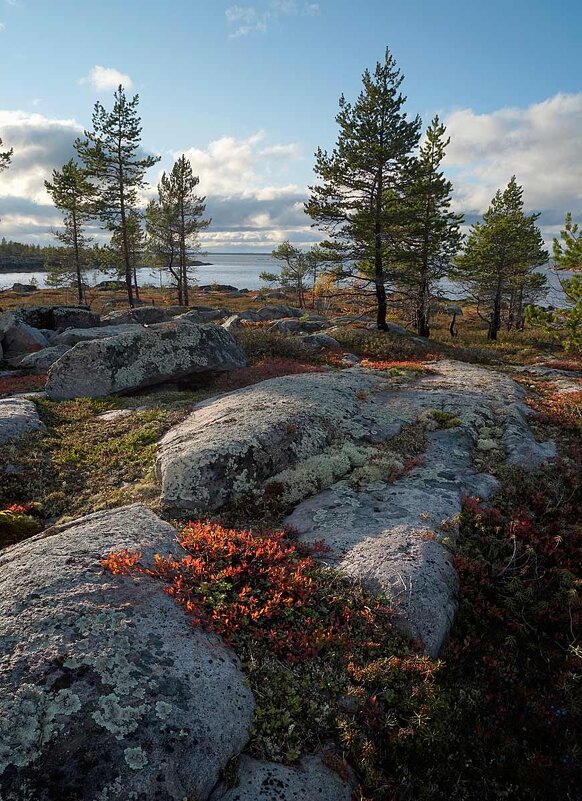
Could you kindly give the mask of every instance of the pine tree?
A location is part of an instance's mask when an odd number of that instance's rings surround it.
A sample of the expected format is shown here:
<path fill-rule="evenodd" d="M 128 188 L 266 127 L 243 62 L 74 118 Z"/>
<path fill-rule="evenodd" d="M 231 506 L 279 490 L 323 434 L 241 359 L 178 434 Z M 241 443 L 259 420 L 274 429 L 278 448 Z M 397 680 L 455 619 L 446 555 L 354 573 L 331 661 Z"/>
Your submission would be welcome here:
<path fill-rule="evenodd" d="M 343 275 L 363 279 L 374 285 L 377 308 L 377 325 L 379 329 L 386 329 L 387 298 L 386 294 L 387 268 L 393 249 L 393 234 L 399 211 L 393 202 L 400 194 L 411 163 L 411 152 L 419 142 L 421 120 L 417 117 L 409 122 L 403 109 L 406 98 L 399 92 L 403 79 L 390 52 L 386 50 L 384 63 L 378 62 L 372 75 L 367 69 L 362 76 L 363 88 L 353 106 L 341 95 L 337 120 L 339 131 L 336 147 L 331 154 L 318 148 L 314 170 L 322 183 L 309 188 L 312 193 L 305 210 L 329 238 L 323 245 L 336 262 L 343 264 Z"/>
<path fill-rule="evenodd" d="M 536 267 L 543 265 L 548 258 L 540 231 L 536 224 L 539 213 L 525 215 L 523 208 L 523 190 L 513 175 L 505 191 L 498 190 L 481 222 L 474 224 L 469 233 L 462 253 L 456 260 L 453 275 L 468 291 L 477 304 L 478 313 L 488 326 L 488 338 L 495 341 L 502 322 L 503 312 L 509 310 L 512 296 L 519 287 L 525 288 Z"/>
<path fill-rule="evenodd" d="M 192 261 L 194 254 L 199 253 L 199 232 L 209 226 L 211 219 L 203 219 L 206 198 L 196 194 L 195 190 L 199 183 L 199 177 L 193 175 L 191 164 L 184 154 L 175 163 L 169 175 L 163 174 L 158 187 L 158 199 L 149 204 L 146 214 L 146 224 L 149 240 L 149 246 L 159 264 L 164 264 L 176 282 L 179 305 L 189 305 L 189 281 L 193 270 Z"/>
<path fill-rule="evenodd" d="M 54 233 L 68 252 L 64 254 L 64 258 L 55 262 L 58 266 L 53 277 L 55 281 L 61 282 L 68 279 L 68 283 L 74 282 L 77 288 L 78 302 L 83 303 L 83 274 L 85 266 L 84 253 L 90 241 L 83 233 L 83 224 L 95 213 L 95 200 L 97 191 L 94 185 L 89 181 L 85 172 L 72 158 L 60 170 L 53 170 L 51 182 L 45 180 L 45 186 L 55 205 L 64 215 L 64 229 Z"/>
<path fill-rule="evenodd" d="M 451 182 L 445 178 L 440 168 L 450 139 L 446 138 L 446 129 L 436 115 L 427 130 L 417 158 L 412 165 L 410 184 L 406 191 L 402 237 L 405 241 L 404 254 L 396 284 L 413 306 L 415 326 L 419 335 L 423 337 L 430 337 L 430 315 L 437 282 L 450 271 L 452 261 L 460 248 L 462 237 L 459 227 L 464 217 L 450 211 L 452 188 Z"/>
<path fill-rule="evenodd" d="M 567 279 L 560 278 L 560 283 L 568 304 L 566 308 L 546 311 L 531 305 L 526 310 L 527 320 L 535 325 L 542 325 L 546 330 L 555 332 L 566 349 L 574 348 L 582 351 L 582 230 L 579 225 L 573 222 L 572 214 L 568 212 L 559 238 L 554 238 L 553 245 L 554 266 L 557 271 L 565 271 L 574 272 L 573 276 Z"/>
<path fill-rule="evenodd" d="M 10 150 L 4 151 L 0 151 L 0 173 L 9 167 L 12 158 L 13 152 L 12 147 Z M 2 146 L 3 142 L 0 137 L 0 149 Z"/>
<path fill-rule="evenodd" d="M 306 277 L 312 272 L 312 267 L 307 253 L 296 247 L 286 240 L 271 252 L 272 258 L 283 263 L 280 274 L 261 272 L 260 279 L 267 283 L 279 283 L 281 287 L 295 293 L 299 307 L 305 308 Z"/>
<path fill-rule="evenodd" d="M 138 190 L 145 186 L 145 172 L 159 161 L 159 157 L 151 156 L 140 157 L 141 137 L 141 121 L 137 111 L 140 96 L 136 95 L 130 100 L 126 98 L 124 88 L 120 85 L 114 95 L 114 106 L 109 113 L 100 102 L 96 102 L 92 118 L 93 132 L 85 131 L 85 139 L 76 139 L 75 146 L 78 154 L 84 163 L 88 173 L 96 180 L 99 192 L 98 199 L 98 213 L 105 228 L 118 235 L 121 247 L 129 306 L 134 307 L 133 281 L 134 277 L 131 261 L 129 220 L 131 211 L 136 209 L 138 201 Z"/>
<path fill-rule="evenodd" d="M 137 269 L 145 260 L 146 245 L 141 215 L 138 211 L 133 209 L 128 212 L 127 219 L 127 245 L 135 299 L 139 301 L 139 285 L 137 275 Z M 119 229 L 113 232 L 110 242 L 104 249 L 102 266 L 105 271 L 114 269 L 121 279 L 125 274 L 125 254 L 122 233 Z"/>

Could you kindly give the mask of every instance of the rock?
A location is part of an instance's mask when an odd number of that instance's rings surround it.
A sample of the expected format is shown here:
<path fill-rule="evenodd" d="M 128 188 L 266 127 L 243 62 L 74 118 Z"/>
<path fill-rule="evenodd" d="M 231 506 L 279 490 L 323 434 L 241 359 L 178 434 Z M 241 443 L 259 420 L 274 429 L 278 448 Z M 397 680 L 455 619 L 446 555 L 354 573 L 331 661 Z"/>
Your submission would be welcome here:
<path fill-rule="evenodd" d="M 38 291 L 38 287 L 33 284 L 24 284 L 16 282 L 12 286 L 12 291 L 17 292 L 28 293 L 32 293 Z"/>
<path fill-rule="evenodd" d="M 302 331 L 302 322 L 296 319 L 282 319 L 276 321 L 270 326 L 269 330 L 275 332 L 283 334 L 294 334 Z"/>
<path fill-rule="evenodd" d="M 143 564 L 152 564 L 153 554 L 179 553 L 174 529 L 138 504 L 128 507 L 100 512 L 52 529 L 4 551 L 0 558 L 0 622 L 3 646 L 0 656 L 0 796 L 9 799 L 40 798 L 47 799 L 78 798 L 87 801 L 124 801 L 135 798 L 181 801 L 185 798 L 207 798 L 230 758 L 239 753 L 246 743 L 254 707 L 253 698 L 233 653 L 216 637 L 195 629 L 183 610 L 153 579 L 115 576 L 101 568 L 100 558 L 122 549 L 141 552 Z"/>
<path fill-rule="evenodd" d="M 37 329 L 22 321 L 18 316 L 10 311 L 0 315 L 0 342 L 2 346 L 4 359 L 10 363 L 15 363 L 24 355 L 40 350 L 48 345 L 46 337 Z"/>
<path fill-rule="evenodd" d="M 231 316 L 221 324 L 223 328 L 228 331 L 239 330 L 242 326 L 242 322 L 240 316 L 235 314 Z"/>
<path fill-rule="evenodd" d="M 193 309 L 182 315 L 177 319 L 190 321 L 197 323 L 207 323 L 222 319 L 229 317 L 230 313 L 227 309 L 213 309 L 209 308 L 199 307 Z"/>
<path fill-rule="evenodd" d="M 91 312 L 89 307 L 84 305 L 60 305 L 58 306 L 25 306 L 16 310 L 17 316 L 27 324 L 38 329 L 54 331 L 72 327 L 81 328 L 99 325 L 99 314 Z"/>
<path fill-rule="evenodd" d="M 125 281 L 117 280 L 105 280 L 95 285 L 95 289 L 98 291 L 114 291 L 127 290 L 127 286 Z"/>
<path fill-rule="evenodd" d="M 118 336 L 78 343 L 50 368 L 46 388 L 47 396 L 53 399 L 66 399 L 76 397 L 96 397 L 127 392 L 201 372 L 226 371 L 247 366 L 246 357 L 231 335 L 222 328 L 212 325 L 198 325 L 186 322 L 162 323 L 146 329 L 134 327 L 132 331 Z"/>
<path fill-rule="evenodd" d="M 4 399 L 0 399 L 0 444 L 4 444 L 16 438 L 33 431 L 44 430 L 45 426 L 40 420 L 36 406 L 32 401 L 22 398 L 8 398 Z"/>
<path fill-rule="evenodd" d="M 370 427 L 377 431 L 382 428 L 381 409 L 373 397 L 368 404 L 357 396 L 390 384 L 385 378 L 362 371 L 346 371 L 335 373 L 311 373 L 272 379 L 197 404 L 189 417 L 165 435 L 159 445 L 157 469 L 162 481 L 162 503 L 171 510 L 186 514 L 219 509 L 238 495 L 262 490 L 267 480 L 308 458 L 320 456 L 331 445 L 345 441 L 347 436 L 360 434 L 365 439 Z M 388 433 L 397 433 L 399 426 L 390 421 Z"/>
<path fill-rule="evenodd" d="M 126 333 L 133 333 L 138 330 L 136 324 L 125 324 L 105 326 L 94 328 L 69 329 L 59 334 L 54 335 L 51 339 L 51 345 L 64 345 L 71 347 L 80 342 L 84 342 L 116 336 Z"/>
<path fill-rule="evenodd" d="M 341 356 L 340 364 L 345 367 L 351 367 L 356 365 L 360 363 L 360 358 L 354 354 L 348 353 Z"/>
<path fill-rule="evenodd" d="M 316 333 L 314 334 L 309 334 L 301 338 L 301 341 L 305 344 L 317 350 L 326 349 L 338 349 L 341 347 L 337 340 L 326 334 Z"/>
<path fill-rule="evenodd" d="M 263 307 L 257 310 L 248 310 L 240 313 L 241 319 L 259 322 L 265 322 L 287 318 L 298 318 L 303 316 L 305 312 L 301 309 L 283 305 L 279 306 L 269 306 Z"/>
<path fill-rule="evenodd" d="M 100 315 L 87 309 L 72 307 L 56 307 L 53 312 L 54 326 L 54 330 L 61 331 L 71 328 L 79 329 L 82 328 L 89 328 L 99 326 L 100 322 Z"/>
<path fill-rule="evenodd" d="M 222 794 L 223 788 L 212 795 L 211 801 L 316 801 L 352 801 L 354 789 L 334 771 L 327 767 L 318 756 L 304 756 L 296 767 L 256 760 L 244 755 L 240 759 L 236 785 Z"/>
<path fill-rule="evenodd" d="M 246 290 L 239 290 L 238 288 L 231 285 L 221 284 L 210 284 L 208 285 L 202 285 L 197 287 L 198 290 L 202 292 L 219 292 L 223 293 L 230 292 L 242 292 Z"/>
<path fill-rule="evenodd" d="M 44 373 L 65 353 L 70 349 L 65 345 L 59 345 L 48 347 L 35 353 L 29 354 L 20 360 L 19 364 L 19 368 L 29 370 L 36 373 Z"/>
<path fill-rule="evenodd" d="M 165 322 L 171 319 L 173 315 L 164 307 L 154 306 L 143 306 L 138 308 L 117 310 L 109 313 L 102 318 L 101 323 L 102 326 L 136 324 L 149 325 L 157 323 Z"/>
<path fill-rule="evenodd" d="M 527 468 L 538 465 L 554 451 L 551 443 L 536 443 L 528 424 L 522 389 L 506 375 L 472 365 L 444 360 L 431 364 L 432 374 L 420 374 L 403 384 L 388 374 L 356 367 L 336 373 L 303 374 L 274 379 L 198 404 L 190 416 L 164 436 L 158 448 L 157 470 L 162 482 L 162 503 L 176 515 L 215 512 L 233 501 L 241 502 L 274 491 L 285 506 L 300 503 L 285 521 L 303 542 L 325 541 L 330 549 L 323 559 L 374 590 L 391 596 L 400 626 L 436 656 L 447 634 L 456 606 L 456 575 L 441 539 L 454 537 L 464 495 L 490 496 L 499 486 L 492 476 L 479 472 L 472 462 L 475 446 L 488 430 L 499 430 L 500 458 Z M 390 440 L 406 425 L 416 425 L 428 444 L 422 463 L 404 470 L 404 458 L 390 451 Z"/>
<path fill-rule="evenodd" d="M 135 413 L 136 409 L 116 409 L 98 414 L 96 418 L 104 422 L 114 422 L 118 420 L 130 417 Z"/>

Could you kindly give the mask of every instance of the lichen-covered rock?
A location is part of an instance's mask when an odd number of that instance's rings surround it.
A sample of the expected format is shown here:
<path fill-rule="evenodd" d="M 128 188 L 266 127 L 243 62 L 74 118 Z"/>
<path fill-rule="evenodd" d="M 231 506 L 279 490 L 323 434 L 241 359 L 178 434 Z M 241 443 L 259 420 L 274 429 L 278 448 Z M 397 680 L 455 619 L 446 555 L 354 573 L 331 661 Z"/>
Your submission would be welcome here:
<path fill-rule="evenodd" d="M 486 498 L 498 488 L 496 480 L 473 464 L 481 442 L 491 440 L 498 458 L 530 469 L 554 454 L 553 443 L 537 443 L 529 427 L 522 389 L 508 376 L 482 367 L 444 360 L 431 365 L 432 374 L 420 374 L 403 383 L 385 373 L 355 368 L 336 373 L 307 374 L 273 379 L 200 404 L 186 420 L 166 434 L 159 446 L 157 465 L 162 482 L 162 502 L 173 511 L 186 514 L 217 510 L 234 500 L 269 493 L 285 504 L 300 504 L 286 521 L 305 542 L 325 540 L 330 549 L 325 560 L 370 586 L 393 597 L 402 626 L 435 656 L 442 644 L 454 615 L 456 577 L 442 539 L 454 536 L 464 494 Z M 408 423 L 426 432 L 428 447 L 421 464 L 403 470 L 405 464 L 390 452 L 390 440 Z"/>
<path fill-rule="evenodd" d="M 235 786 L 224 792 L 222 788 L 212 796 L 212 801 L 350 801 L 353 797 L 353 789 L 347 781 L 341 778 L 339 774 L 326 766 L 320 758 L 315 756 L 304 756 L 297 766 L 288 766 L 253 759 L 247 756 L 241 758 Z"/>
<path fill-rule="evenodd" d="M 45 373 L 63 354 L 69 350 L 69 347 L 65 345 L 56 345 L 58 346 L 47 347 L 40 351 L 29 354 L 21 359 L 18 365 L 20 369 L 24 369 L 39 373 Z"/>
<path fill-rule="evenodd" d="M 62 345 L 71 347 L 80 342 L 90 341 L 96 339 L 103 339 L 125 333 L 134 333 L 137 329 L 137 323 L 124 323 L 117 325 L 103 325 L 99 327 L 83 328 L 71 328 L 55 335 L 51 339 L 51 345 L 55 346 Z"/>
<path fill-rule="evenodd" d="M 176 319 L 183 320 L 188 320 L 197 323 L 208 323 L 217 321 L 229 317 L 230 313 L 227 309 L 215 309 L 207 307 L 197 307 L 181 315 Z"/>
<path fill-rule="evenodd" d="M 162 503 L 174 511 L 191 513 L 218 509 L 235 497 L 263 490 L 267 481 L 309 459 L 321 457 L 321 468 L 327 475 L 327 465 L 331 451 L 342 446 L 347 439 L 365 442 L 380 441 L 398 430 L 400 424 L 391 419 L 386 430 L 382 430 L 382 406 L 379 398 L 370 392 L 389 384 L 385 378 L 362 371 L 346 371 L 339 373 L 318 373 L 297 375 L 273 379 L 198 404 L 186 420 L 169 431 L 160 442 L 157 467 L 162 483 Z M 346 469 L 351 469 L 351 462 L 346 459 Z"/>
<path fill-rule="evenodd" d="M 154 553 L 179 552 L 173 528 L 142 506 L 136 505 L 90 515 L 46 532 L 3 552 L 0 562 L 0 797 L 15 800 L 57 801 L 65 797 L 96 801 L 123 801 L 134 798 L 180 801 L 186 798 L 207 799 L 226 763 L 246 745 L 254 701 L 233 654 L 214 636 L 195 630 L 183 610 L 149 577 L 114 576 L 100 566 L 101 557 L 124 548 L 140 551 L 144 564 L 151 564 Z"/>
<path fill-rule="evenodd" d="M 242 326 L 242 321 L 239 315 L 235 314 L 229 317 L 221 324 L 223 328 L 228 331 L 239 330 Z"/>
<path fill-rule="evenodd" d="M 258 322 L 264 322 L 286 318 L 298 318 L 304 316 L 304 311 L 300 309 L 290 306 L 283 305 L 279 306 L 270 306 L 262 307 L 257 310 L 247 310 L 240 313 L 240 319 Z"/>
<path fill-rule="evenodd" d="M 61 357 L 49 370 L 46 390 L 48 397 L 59 400 L 77 397 L 97 397 L 127 392 L 201 372 L 226 371 L 246 366 L 246 357 L 231 335 L 222 328 L 212 325 L 198 325 L 186 322 L 172 322 L 145 328 L 133 327 L 131 331 L 114 337 L 79 343 Z"/>
<path fill-rule="evenodd" d="M 341 348 L 341 347 L 338 341 L 329 335 L 322 333 L 314 333 L 301 337 L 302 342 L 315 350 L 330 349 L 336 350 Z"/>
<path fill-rule="evenodd" d="M 69 328 L 88 328 L 98 326 L 100 322 L 100 314 L 81 307 L 72 307 L 63 306 L 59 307 L 55 307 L 53 311 L 53 326 L 46 326 L 57 331 L 62 331 Z"/>
<path fill-rule="evenodd" d="M 40 419 L 35 405 L 32 401 L 22 398 L 8 398 L 4 399 L 0 399 L 0 445 L 31 432 L 44 429 L 44 425 Z"/>
<path fill-rule="evenodd" d="M 149 325 L 168 321 L 175 315 L 180 313 L 180 307 L 142 306 L 132 309 L 122 309 L 113 311 L 102 317 L 101 324 L 105 326 L 129 324 L 145 324 Z"/>

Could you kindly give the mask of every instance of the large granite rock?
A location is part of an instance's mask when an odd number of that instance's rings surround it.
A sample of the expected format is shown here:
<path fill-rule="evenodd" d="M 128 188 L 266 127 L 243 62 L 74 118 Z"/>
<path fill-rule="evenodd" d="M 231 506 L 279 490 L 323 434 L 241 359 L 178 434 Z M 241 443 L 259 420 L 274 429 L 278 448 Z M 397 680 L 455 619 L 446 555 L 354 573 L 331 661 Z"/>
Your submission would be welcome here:
<path fill-rule="evenodd" d="M 136 324 L 127 323 L 116 325 L 104 325 L 100 327 L 82 328 L 72 328 L 56 334 L 52 336 L 50 341 L 51 345 L 72 347 L 79 342 L 91 341 L 97 339 L 102 339 L 126 333 L 132 333 L 136 331 Z"/>
<path fill-rule="evenodd" d="M 49 398 L 61 400 L 76 397 L 96 397 L 127 392 L 201 372 L 227 371 L 246 366 L 246 357 L 231 335 L 222 328 L 212 325 L 198 325 L 186 322 L 172 322 L 146 328 L 133 328 L 130 332 L 109 338 L 78 343 L 58 360 L 49 370 L 46 392 Z"/>
<path fill-rule="evenodd" d="M 3 359 L 15 365 L 24 355 L 40 350 L 48 345 L 48 341 L 42 332 L 23 321 L 16 313 L 6 312 L 0 316 L 0 344 L 3 350 Z"/>
<path fill-rule="evenodd" d="M 304 316 L 304 311 L 298 308 L 283 305 L 279 306 L 270 306 L 262 307 L 257 310 L 247 310 L 240 313 L 240 319 L 256 322 L 264 322 L 273 320 L 277 320 L 285 318 L 298 318 Z"/>
<path fill-rule="evenodd" d="M 22 398 L 8 398 L 4 399 L 0 399 L 0 444 L 4 444 L 14 439 L 30 432 L 44 429 L 44 425 L 40 419 L 35 405 L 32 401 Z"/>
<path fill-rule="evenodd" d="M 391 596 L 401 626 L 434 656 L 442 645 L 455 611 L 456 576 L 442 539 L 455 537 L 464 494 L 488 498 L 498 487 L 492 475 L 481 472 L 475 454 L 532 469 L 556 453 L 552 443 L 537 443 L 527 423 L 528 408 L 523 402 L 524 391 L 506 375 L 472 365 L 444 360 L 430 365 L 434 373 L 418 375 L 404 382 L 385 373 L 355 368 L 336 373 L 307 374 L 274 379 L 199 404 L 188 418 L 166 434 L 159 444 L 157 467 L 162 484 L 162 503 L 176 513 L 193 514 L 215 511 L 231 502 L 275 494 L 284 505 L 295 508 L 285 521 L 305 543 L 324 540 L 330 548 L 323 559 L 374 590 Z M 411 423 L 417 427 L 416 438 L 426 438 L 427 448 L 420 465 L 406 465 L 406 456 L 390 450 L 390 439 Z"/>
<path fill-rule="evenodd" d="M 221 788 L 212 795 L 212 801 L 351 801 L 355 796 L 353 787 L 332 770 L 317 756 L 304 756 L 296 766 L 288 766 L 256 760 L 244 755 L 241 759 L 235 786 L 225 791 Z"/>
<path fill-rule="evenodd" d="M 114 576 L 101 567 L 100 558 L 123 548 L 142 552 L 142 563 L 151 565 L 154 553 L 179 552 L 173 528 L 139 504 L 97 513 L 50 530 L 3 552 L 0 563 L 0 797 L 14 801 L 55 801 L 66 798 L 88 801 L 123 801 L 134 798 L 180 801 L 186 798 L 207 799 L 228 761 L 244 748 L 255 704 L 235 657 L 217 637 L 195 629 L 183 610 L 154 579 Z"/>
<path fill-rule="evenodd" d="M 16 310 L 17 316 L 26 323 L 32 327 L 54 331 L 70 328 L 84 328 L 99 325 L 99 314 L 92 312 L 88 306 L 68 305 L 25 306 Z"/>
<path fill-rule="evenodd" d="M 184 311 L 184 307 L 143 306 L 132 309 L 125 309 L 113 311 L 109 313 L 102 318 L 102 325 L 141 324 L 149 325 L 169 321 L 176 315 Z"/>
<path fill-rule="evenodd" d="M 45 348 L 37 352 L 29 354 L 21 359 L 18 365 L 20 369 L 25 369 L 37 373 L 45 373 L 63 354 L 69 350 L 69 347 L 65 345 L 58 345 Z"/>
<path fill-rule="evenodd" d="M 216 309 L 205 307 L 196 307 L 181 315 L 178 319 L 199 323 L 208 323 L 213 322 L 227 318 L 230 316 L 230 312 L 226 309 Z"/>

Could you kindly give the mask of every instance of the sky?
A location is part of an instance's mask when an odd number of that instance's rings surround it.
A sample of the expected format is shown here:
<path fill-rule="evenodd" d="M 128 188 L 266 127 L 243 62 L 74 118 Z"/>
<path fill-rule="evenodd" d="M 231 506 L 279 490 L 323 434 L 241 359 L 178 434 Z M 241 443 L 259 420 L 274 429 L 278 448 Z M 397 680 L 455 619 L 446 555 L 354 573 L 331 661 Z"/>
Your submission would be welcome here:
<path fill-rule="evenodd" d="M 268 252 L 285 238 L 305 247 L 320 239 L 302 210 L 313 176 L 314 153 L 318 146 L 331 151 L 337 136 L 336 116 L 339 96 L 357 97 L 363 70 L 382 58 L 387 45 L 403 73 L 408 115 L 420 114 L 426 126 L 437 112 L 444 120 L 451 138 L 444 169 L 454 182 L 454 207 L 472 221 L 484 212 L 496 189 L 505 186 L 514 173 L 523 187 L 527 209 L 541 212 L 540 223 L 547 241 L 558 232 L 567 210 L 582 219 L 582 3 L 571 0 L 489 0 L 485 3 L 468 0 L 318 0 L 239 0 L 99 0 L 0 0 L 0 137 L 14 152 L 12 166 L 0 176 L 0 237 L 48 245 L 60 220 L 44 188 L 44 180 L 73 155 L 73 140 L 89 126 L 95 101 L 111 107 L 114 88 L 121 82 L 131 94 L 139 92 L 144 148 L 162 159 L 148 174 L 150 197 L 162 173 L 184 152 L 190 159 L 213 222 L 202 238 L 207 252 Z"/>

